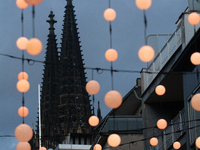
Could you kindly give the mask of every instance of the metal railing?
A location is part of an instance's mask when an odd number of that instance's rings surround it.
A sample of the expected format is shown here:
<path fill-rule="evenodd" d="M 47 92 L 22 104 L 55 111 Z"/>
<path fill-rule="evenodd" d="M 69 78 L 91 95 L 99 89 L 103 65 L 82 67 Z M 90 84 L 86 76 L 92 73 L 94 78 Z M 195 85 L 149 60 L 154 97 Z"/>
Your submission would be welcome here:
<path fill-rule="evenodd" d="M 143 71 L 144 77 L 144 91 L 150 84 L 157 75 L 159 72 L 168 61 L 178 48 L 182 43 L 181 36 L 181 27 L 178 27 L 172 35 L 164 46 L 151 63 L 145 71 L 144 73 Z M 153 72 L 154 73 L 149 73 L 149 72 Z M 145 73 L 146 72 L 148 73 Z"/>
<path fill-rule="evenodd" d="M 171 120 L 171 124 L 164 130 L 159 134 L 160 136 L 156 137 L 158 138 L 158 145 L 154 147 L 152 146 L 150 146 L 150 150 L 166 150 L 170 148 L 168 147 L 171 147 L 175 141 L 179 139 L 185 132 L 184 130 L 185 128 L 185 113 L 184 109 L 180 111 L 179 114 L 175 115 L 177 116 Z"/>

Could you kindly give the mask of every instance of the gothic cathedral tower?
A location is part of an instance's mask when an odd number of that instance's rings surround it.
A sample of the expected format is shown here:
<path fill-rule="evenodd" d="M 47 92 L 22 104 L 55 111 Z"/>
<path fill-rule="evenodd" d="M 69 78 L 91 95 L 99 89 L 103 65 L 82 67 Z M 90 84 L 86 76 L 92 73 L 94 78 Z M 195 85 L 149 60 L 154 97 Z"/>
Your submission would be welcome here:
<path fill-rule="evenodd" d="M 54 19 L 54 15 L 52 11 L 49 16 L 50 19 L 47 21 L 50 25 L 47 45 L 43 77 L 41 97 L 41 120 L 42 146 L 49 148 L 55 148 L 58 144 L 62 143 L 69 144 L 90 144 L 91 138 L 91 128 L 88 123 L 88 119 L 91 115 L 91 107 L 88 93 L 86 92 L 85 87 L 86 83 L 85 70 L 80 47 L 81 49 L 76 23 L 74 7 L 72 4 L 72 0 L 67 0 L 67 3 L 65 11 L 63 29 L 61 47 L 60 53 L 58 50 L 56 40 L 56 36 L 54 32 L 54 23 L 57 23 Z"/>

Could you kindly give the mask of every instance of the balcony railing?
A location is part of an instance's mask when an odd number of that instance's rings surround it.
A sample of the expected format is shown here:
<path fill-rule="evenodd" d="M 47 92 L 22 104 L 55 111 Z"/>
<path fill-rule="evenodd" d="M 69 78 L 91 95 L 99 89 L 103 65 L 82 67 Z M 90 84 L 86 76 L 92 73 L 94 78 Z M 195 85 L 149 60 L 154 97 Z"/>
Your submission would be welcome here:
<path fill-rule="evenodd" d="M 178 27 L 172 35 L 164 46 L 161 50 L 148 67 L 148 68 L 143 70 L 142 74 L 143 74 L 144 79 L 143 84 L 144 82 L 144 90 L 142 91 L 146 91 L 145 90 L 150 84 L 160 71 L 163 67 L 168 61 L 178 48 L 182 43 L 181 38 L 181 27 Z M 149 72 L 153 72 L 154 73 L 149 73 Z"/>
<path fill-rule="evenodd" d="M 184 109 L 180 111 L 179 114 L 175 115 L 177 116 L 171 120 L 171 124 L 164 130 L 158 135 L 161 135 L 157 137 L 158 139 L 158 145 L 154 147 L 152 146 L 150 146 L 150 150 L 166 150 L 170 148 L 168 147 L 171 147 L 175 141 L 179 139 L 185 132 L 184 130 L 185 128 L 185 113 Z M 162 135 L 163 133 L 163 137 Z"/>

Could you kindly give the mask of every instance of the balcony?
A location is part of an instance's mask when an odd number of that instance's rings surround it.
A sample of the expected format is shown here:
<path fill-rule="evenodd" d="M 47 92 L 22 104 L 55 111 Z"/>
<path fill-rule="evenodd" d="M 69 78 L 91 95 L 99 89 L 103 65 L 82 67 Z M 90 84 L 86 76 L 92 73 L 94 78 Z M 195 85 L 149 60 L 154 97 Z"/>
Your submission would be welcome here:
<path fill-rule="evenodd" d="M 187 11 L 182 14 L 177 22 L 177 28 L 175 31 L 167 41 L 165 45 L 159 51 L 153 60 L 149 63 L 148 64 L 147 68 L 143 68 L 141 72 L 142 82 L 143 87 L 142 88 L 142 93 L 144 93 L 149 86 L 158 75 L 160 71 L 170 71 L 168 70 L 163 70 L 164 68 L 170 60 L 170 65 L 173 65 L 182 53 L 187 45 L 195 34 L 195 29 L 196 31 L 198 30 L 200 26 L 199 24 L 194 27 L 194 26 L 189 24 L 188 22 L 188 18 L 189 12 L 187 12 Z M 171 68 L 171 66 L 168 66 L 168 68 Z M 174 56 L 175 52 L 177 54 Z"/>
<path fill-rule="evenodd" d="M 176 141 L 181 138 L 182 134 L 183 136 L 185 132 L 184 128 L 185 130 L 185 113 L 184 109 L 180 111 L 179 114 L 178 114 L 171 120 L 171 124 L 164 130 L 157 135 L 160 135 L 156 138 L 158 138 L 158 145 L 154 147 L 152 146 L 150 146 L 150 150 L 166 150 L 170 148 L 173 144 Z"/>

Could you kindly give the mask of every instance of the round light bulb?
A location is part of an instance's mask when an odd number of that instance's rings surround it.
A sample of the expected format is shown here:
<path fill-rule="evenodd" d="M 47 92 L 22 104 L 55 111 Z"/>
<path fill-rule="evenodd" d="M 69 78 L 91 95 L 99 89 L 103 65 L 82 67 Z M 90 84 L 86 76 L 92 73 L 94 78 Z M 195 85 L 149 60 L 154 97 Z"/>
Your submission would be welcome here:
<path fill-rule="evenodd" d="M 38 150 L 48 150 L 44 147 L 42 147 Z"/>
<path fill-rule="evenodd" d="M 107 140 L 108 144 L 112 147 L 116 147 L 120 145 L 121 141 L 121 139 L 119 135 L 117 134 L 113 134 L 109 135 L 109 136 Z"/>
<path fill-rule="evenodd" d="M 167 127 L 167 121 L 164 119 L 159 119 L 157 122 L 157 126 L 158 128 L 163 130 L 164 129 Z"/>
<path fill-rule="evenodd" d="M 28 74 L 25 72 L 20 72 L 18 75 L 18 80 L 23 80 L 21 79 L 28 80 Z"/>
<path fill-rule="evenodd" d="M 38 5 L 44 0 L 25 0 L 28 4 L 33 6 Z"/>
<path fill-rule="evenodd" d="M 29 111 L 27 107 L 22 106 L 22 107 L 19 108 L 18 111 L 19 116 L 24 117 L 26 117 L 28 115 Z"/>
<path fill-rule="evenodd" d="M 15 132 L 15 136 L 17 140 L 21 142 L 25 142 L 30 141 L 33 135 L 33 131 L 32 131 L 31 127 L 26 124 L 20 124 L 20 125 L 16 127 Z"/>
<path fill-rule="evenodd" d="M 198 137 L 195 142 L 196 147 L 199 149 L 200 149 L 200 137 Z"/>
<path fill-rule="evenodd" d="M 143 46 L 139 49 L 138 54 L 139 59 L 144 62 L 149 62 L 153 59 L 155 54 L 154 49 L 150 46 L 146 45 L 144 46 Z"/>
<path fill-rule="evenodd" d="M 27 8 L 28 4 L 24 1 L 26 0 L 16 0 L 16 4 L 18 8 L 23 9 Z"/>
<path fill-rule="evenodd" d="M 104 100 L 105 104 L 110 108 L 117 108 L 121 105 L 122 101 L 122 97 L 120 93 L 114 90 L 110 91 L 105 95 Z"/>
<path fill-rule="evenodd" d="M 102 150 L 102 146 L 99 144 L 95 144 L 93 148 L 93 150 Z"/>
<path fill-rule="evenodd" d="M 189 14 L 188 19 L 189 23 L 192 25 L 197 25 L 200 21 L 200 17 L 198 13 L 194 12 L 193 12 Z"/>
<path fill-rule="evenodd" d="M 150 140 L 150 144 L 153 146 L 156 146 L 158 143 L 158 139 L 154 137 L 153 136 Z"/>
<path fill-rule="evenodd" d="M 38 55 L 42 50 L 42 44 L 40 40 L 36 38 L 31 38 L 27 43 L 27 47 L 26 48 L 28 53 L 32 55 Z"/>
<path fill-rule="evenodd" d="M 104 16 L 105 20 L 109 21 L 113 21 L 116 17 L 116 13 L 114 9 L 110 8 L 106 9 L 104 12 Z"/>
<path fill-rule="evenodd" d="M 97 126 L 99 123 L 99 118 L 96 116 L 91 116 L 88 121 L 91 126 Z"/>
<path fill-rule="evenodd" d="M 198 93 L 194 95 L 191 100 L 191 104 L 194 110 L 195 109 L 196 111 L 200 111 L 200 93 Z"/>
<path fill-rule="evenodd" d="M 28 42 L 28 39 L 25 37 L 21 37 L 19 38 L 18 38 L 16 42 L 16 47 L 17 45 L 18 49 L 23 50 L 25 50 Z"/>
<path fill-rule="evenodd" d="M 31 150 L 31 147 L 29 143 L 27 142 L 19 142 L 16 147 L 16 150 Z"/>
<path fill-rule="evenodd" d="M 156 94 L 160 96 L 164 94 L 165 94 L 166 90 L 164 86 L 162 85 L 158 85 L 155 89 Z"/>
<path fill-rule="evenodd" d="M 199 65 L 200 63 L 200 53 L 199 52 L 195 52 L 191 55 L 190 59 L 191 63 L 195 65 Z"/>
<path fill-rule="evenodd" d="M 30 85 L 28 81 L 23 79 L 18 81 L 16 86 L 18 90 L 18 91 L 23 93 L 28 91 L 30 87 Z"/>
<path fill-rule="evenodd" d="M 173 148 L 176 149 L 180 149 L 181 145 L 180 142 L 177 141 L 173 143 Z"/>
<path fill-rule="evenodd" d="M 106 60 L 111 62 L 115 61 L 118 57 L 118 53 L 117 52 L 115 49 L 108 49 L 105 54 L 105 56 Z"/>
<path fill-rule="evenodd" d="M 98 93 L 100 89 L 100 85 L 97 81 L 93 80 L 89 81 L 86 85 L 86 90 L 89 94 L 94 95 Z"/>
<path fill-rule="evenodd" d="M 145 10 L 149 9 L 152 3 L 152 0 L 136 0 L 135 3 L 138 8 L 142 10 Z"/>

